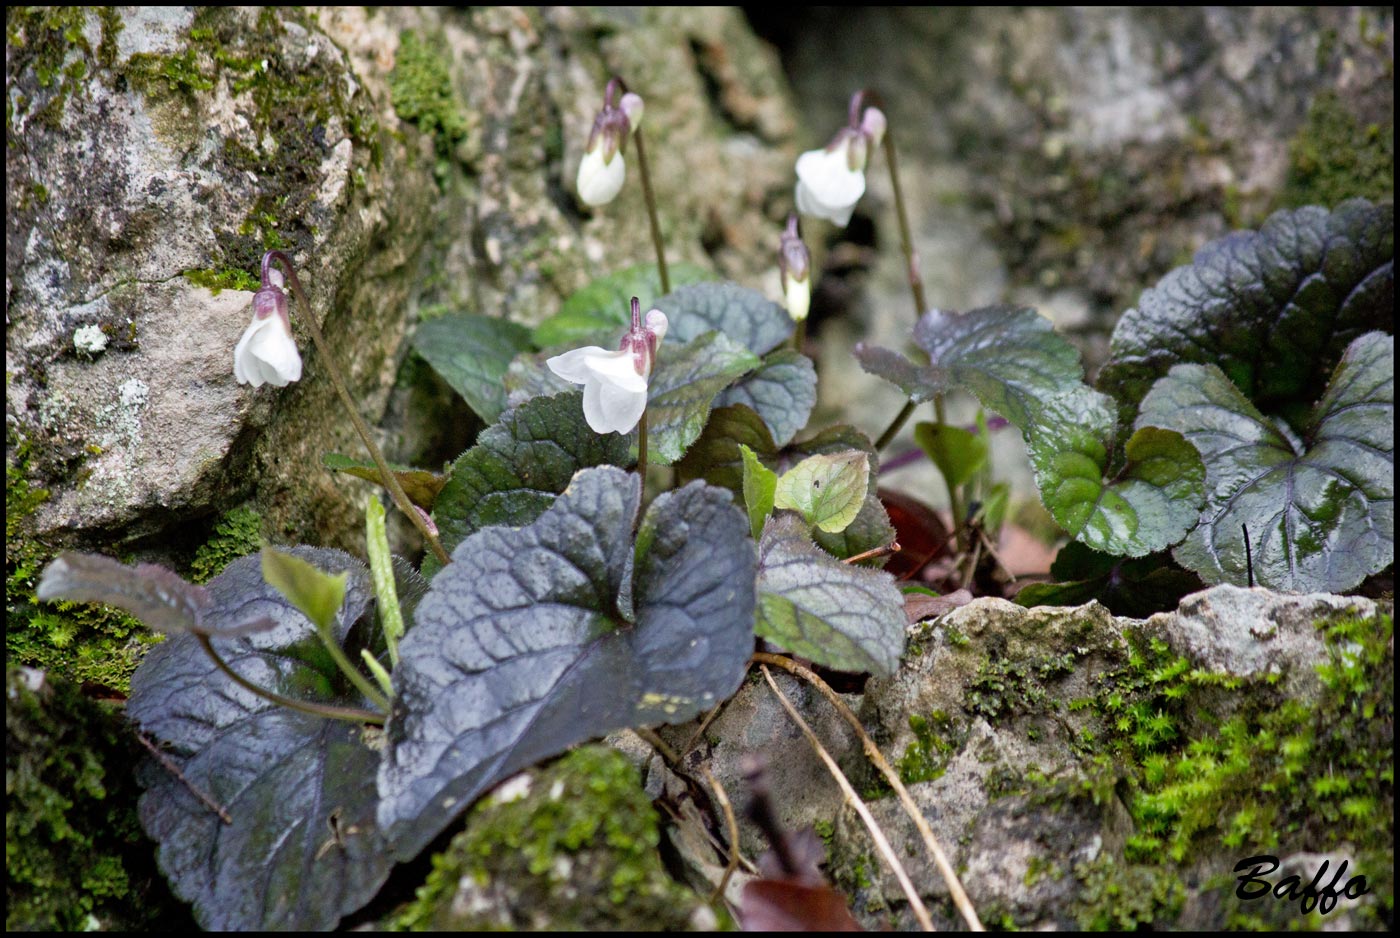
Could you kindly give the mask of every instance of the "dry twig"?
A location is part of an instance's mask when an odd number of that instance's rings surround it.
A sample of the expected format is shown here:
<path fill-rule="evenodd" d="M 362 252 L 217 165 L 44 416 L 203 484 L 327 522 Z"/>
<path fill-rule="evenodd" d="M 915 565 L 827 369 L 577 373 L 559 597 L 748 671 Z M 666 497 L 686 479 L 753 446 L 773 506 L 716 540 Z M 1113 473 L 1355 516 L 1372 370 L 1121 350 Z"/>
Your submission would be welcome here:
<path fill-rule="evenodd" d="M 914 823 L 943 878 L 954 903 L 972 931 L 985 930 L 961 883 L 924 817 L 896 773 L 850 709 L 821 677 L 808 669 L 784 657 L 762 653 L 754 653 L 753 661 L 778 666 L 807 681 L 828 699 L 861 740 L 867 757 L 880 771 L 897 795 L 906 812 Z"/>
<path fill-rule="evenodd" d="M 879 852 L 891 868 L 905 895 L 917 920 L 925 931 L 935 930 L 929 913 L 908 875 L 882 831 L 841 770 L 802 717 L 776 684 L 766 666 L 760 662 L 760 668 L 770 687 L 785 710 L 802 731 L 866 826 Z"/>

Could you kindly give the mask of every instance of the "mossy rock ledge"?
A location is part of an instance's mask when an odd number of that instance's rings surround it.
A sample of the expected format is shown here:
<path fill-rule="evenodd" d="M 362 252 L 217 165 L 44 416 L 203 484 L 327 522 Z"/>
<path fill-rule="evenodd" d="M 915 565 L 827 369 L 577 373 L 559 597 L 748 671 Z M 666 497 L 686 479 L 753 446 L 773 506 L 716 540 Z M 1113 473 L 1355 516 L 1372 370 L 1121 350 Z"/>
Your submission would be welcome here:
<path fill-rule="evenodd" d="M 1139 620 L 1115 617 L 1102 606 L 1024 608 L 988 597 L 910 629 L 910 647 L 900 671 L 846 697 L 918 802 L 986 925 L 1021 929 L 1386 928 L 1393 915 L 1393 658 L 1391 605 L 1332 595 L 1289 595 L 1223 585 L 1184 598 L 1177 611 Z M 765 752 L 775 802 L 786 827 L 814 826 L 828 846 L 828 871 L 868 928 L 917 929 L 902 892 L 855 815 L 762 681 L 749 681 L 707 729 L 699 749 L 733 796 L 744 790 L 737 764 L 745 752 Z M 869 803 L 942 929 L 964 927 L 912 824 L 825 700 L 785 675 L 774 675 Z M 1344 859 L 1349 866 L 1335 888 L 1362 874 L 1368 893 L 1355 900 L 1343 898 L 1325 914 L 1270 896 L 1245 902 L 1236 896 L 1238 861 L 1263 854 L 1279 858 L 1270 884 L 1296 873 L 1306 885 L 1326 859 L 1325 886 Z M 741 841 L 751 857 L 765 848 L 759 833 L 744 821 Z M 685 744 L 696 728 L 691 724 L 662 731 L 675 746 Z M 652 777 L 665 773 L 653 758 Z"/>

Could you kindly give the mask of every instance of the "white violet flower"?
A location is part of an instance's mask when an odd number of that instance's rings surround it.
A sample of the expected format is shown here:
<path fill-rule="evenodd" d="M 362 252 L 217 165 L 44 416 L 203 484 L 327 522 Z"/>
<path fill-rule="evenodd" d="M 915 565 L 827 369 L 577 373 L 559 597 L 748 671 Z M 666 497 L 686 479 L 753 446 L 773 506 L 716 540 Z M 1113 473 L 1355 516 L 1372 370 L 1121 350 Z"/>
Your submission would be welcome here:
<path fill-rule="evenodd" d="M 577 185 L 581 201 L 589 205 L 602 205 L 614 200 L 625 182 L 626 168 L 623 153 L 628 136 L 638 128 L 644 112 L 644 100 L 634 93 L 624 93 L 618 105 L 613 105 L 613 97 L 621 83 L 613 78 L 607 85 L 604 105 L 596 117 L 578 172 Z"/>
<path fill-rule="evenodd" d="M 300 379 L 302 372 L 302 361 L 291 334 L 286 298 L 280 287 L 281 273 L 273 270 L 274 277 L 265 277 L 264 285 L 254 296 L 254 312 L 252 321 L 243 334 L 234 350 L 234 374 L 240 384 L 249 383 L 255 388 L 267 383 L 279 388 Z"/>
<path fill-rule="evenodd" d="M 657 349 L 668 327 L 667 317 L 658 309 L 649 310 L 643 323 L 638 298 L 632 300 L 632 327 L 622 340 L 620 348 L 615 351 L 593 346 L 572 350 L 548 359 L 546 365 L 558 376 L 573 383 L 583 385 L 583 412 L 588 425 L 596 433 L 630 433 L 640 421 L 647 405 L 648 384 Z"/>
<path fill-rule="evenodd" d="M 860 123 L 856 123 L 856 108 L 852 114 L 852 125 L 840 130 L 825 148 L 805 152 L 797 159 L 796 168 L 798 179 L 796 190 L 797 208 L 802 214 L 825 218 L 840 226 L 848 225 L 856 203 L 865 191 L 865 171 L 870 147 L 879 145 L 885 130 L 885 117 L 874 107 L 866 109 Z"/>

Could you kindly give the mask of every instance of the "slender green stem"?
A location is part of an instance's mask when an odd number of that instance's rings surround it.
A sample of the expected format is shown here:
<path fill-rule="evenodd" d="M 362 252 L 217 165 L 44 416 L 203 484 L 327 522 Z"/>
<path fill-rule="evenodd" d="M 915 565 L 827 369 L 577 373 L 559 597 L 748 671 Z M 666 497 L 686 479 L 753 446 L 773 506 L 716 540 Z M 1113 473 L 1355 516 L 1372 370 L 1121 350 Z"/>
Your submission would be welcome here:
<path fill-rule="evenodd" d="M 639 168 L 644 198 L 648 212 L 652 239 L 657 259 L 659 277 L 663 295 L 671 293 L 670 281 L 656 205 L 642 133 L 639 126 L 634 132 Z"/>
<path fill-rule="evenodd" d="M 638 457 L 637 470 L 644 488 L 645 484 L 648 459 L 648 415 L 645 408 L 638 425 Z"/>
<path fill-rule="evenodd" d="M 331 633 L 329 628 L 318 627 L 318 634 L 322 642 L 336 664 L 357 690 L 382 711 L 389 712 L 389 701 L 357 668 L 349 659 Z"/>
<path fill-rule="evenodd" d="M 202 633 L 194 633 L 198 641 L 220 670 L 237 684 L 250 692 L 271 702 L 297 711 L 320 717 L 358 723 L 384 724 L 386 716 L 365 710 L 314 703 L 283 696 L 253 683 L 237 673 L 214 649 L 209 637 Z"/>
<path fill-rule="evenodd" d="M 267 256 L 278 261 L 303 312 L 303 318 L 327 370 L 357 433 L 369 452 L 378 469 L 384 484 L 393 498 L 397 507 L 418 529 L 438 560 L 444 565 L 451 563 L 451 558 L 411 502 L 373 439 L 369 428 L 360 415 L 325 340 L 308 299 L 288 257 L 280 251 L 273 251 Z"/>
<path fill-rule="evenodd" d="M 880 435 L 875 444 L 877 452 L 883 450 L 896 436 L 915 409 L 914 401 L 907 401 L 904 406 L 887 428 Z"/>
<path fill-rule="evenodd" d="M 910 289 L 915 307 L 916 320 L 927 312 L 928 308 L 924 295 L 919 258 L 913 244 L 911 231 L 897 167 L 897 157 L 892 135 L 887 128 L 883 138 L 883 143 L 890 175 Z"/>
<path fill-rule="evenodd" d="M 949 492 L 950 511 L 952 515 L 953 534 L 960 553 L 967 549 L 967 540 L 964 528 L 965 522 L 960 489 L 945 476 L 944 480 Z M 934 397 L 934 407 L 937 424 L 941 427 L 947 425 L 944 407 L 943 397 L 940 393 Z"/>
<path fill-rule="evenodd" d="M 807 319 L 805 318 L 796 321 L 793 339 L 793 349 L 801 355 L 805 346 L 807 330 Z"/>

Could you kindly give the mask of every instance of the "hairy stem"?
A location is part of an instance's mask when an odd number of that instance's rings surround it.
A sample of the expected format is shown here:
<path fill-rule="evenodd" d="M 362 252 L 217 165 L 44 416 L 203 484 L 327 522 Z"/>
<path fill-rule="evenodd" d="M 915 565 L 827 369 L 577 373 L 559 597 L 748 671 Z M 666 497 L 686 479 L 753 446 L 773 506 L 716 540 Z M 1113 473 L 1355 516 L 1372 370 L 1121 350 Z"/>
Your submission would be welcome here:
<path fill-rule="evenodd" d="M 329 628 L 318 628 L 318 635 L 337 666 L 357 690 L 382 711 L 387 713 L 389 709 L 388 699 L 357 669 L 331 634 Z"/>
<path fill-rule="evenodd" d="M 354 428 L 369 452 L 398 509 L 418 528 L 432 552 L 444 566 L 452 562 L 450 557 L 414 507 L 373 439 L 369 428 L 362 418 L 325 340 L 308 299 L 293 268 L 290 258 L 280 251 L 270 251 L 264 258 L 264 268 L 272 261 L 277 261 L 284 272 L 303 313 L 303 318 L 340 398 L 351 418 Z"/>

